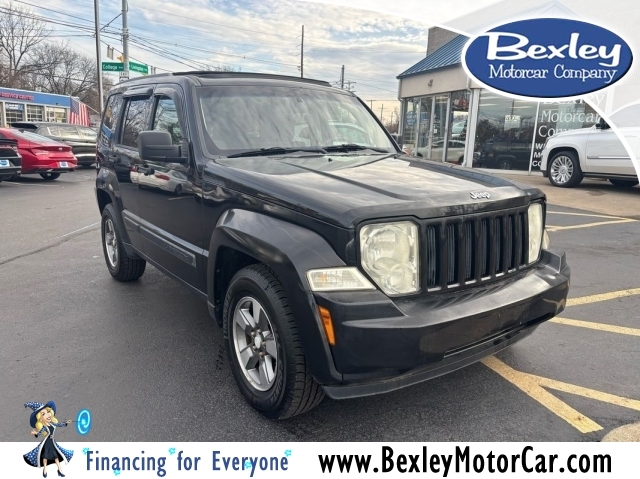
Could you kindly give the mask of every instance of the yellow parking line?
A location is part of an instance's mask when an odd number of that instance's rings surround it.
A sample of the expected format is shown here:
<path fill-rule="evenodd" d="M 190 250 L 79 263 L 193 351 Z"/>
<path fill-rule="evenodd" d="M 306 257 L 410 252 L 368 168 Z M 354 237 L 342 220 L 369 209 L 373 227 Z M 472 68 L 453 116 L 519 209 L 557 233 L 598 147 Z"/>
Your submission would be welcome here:
<path fill-rule="evenodd" d="M 547 387 L 551 389 L 605 402 L 611 404 L 635 410 L 640 412 L 640 401 L 606 393 L 599 391 L 570 384 L 546 378 L 533 375 L 529 375 L 531 379 L 537 382 L 540 386 Z"/>
<path fill-rule="evenodd" d="M 620 219 L 608 221 L 596 222 L 576 225 L 566 226 L 561 226 L 547 225 L 547 231 L 560 231 L 578 229 L 587 228 L 596 226 L 607 225 L 620 224 L 633 222 L 637 222 L 637 220 L 626 218 Z"/>
<path fill-rule="evenodd" d="M 630 289 L 622 290 L 606 293 L 598 294 L 575 298 L 571 298 L 567 300 L 567 306 L 573 306 L 587 304 L 609 300 L 636 295 L 640 295 L 640 288 L 634 288 Z"/>
<path fill-rule="evenodd" d="M 541 387 L 537 380 L 522 372 L 515 370 L 498 359 L 492 356 L 481 360 L 485 365 L 541 404 L 552 412 L 583 433 L 587 433 L 602 430 L 601 426 L 585 416 L 548 392 Z"/>
<path fill-rule="evenodd" d="M 565 212 L 551 211 L 547 211 L 548 215 L 549 214 L 568 215 L 573 216 L 596 217 L 597 218 L 622 219 L 629 219 L 631 218 L 613 216 L 609 215 L 592 214 L 580 213 Z"/>
<path fill-rule="evenodd" d="M 559 318 L 557 317 L 550 320 L 550 322 L 560 324 L 597 330 L 608 332 L 633 336 L 640 336 L 640 329 L 618 326 L 602 323 L 576 320 L 565 318 Z"/>

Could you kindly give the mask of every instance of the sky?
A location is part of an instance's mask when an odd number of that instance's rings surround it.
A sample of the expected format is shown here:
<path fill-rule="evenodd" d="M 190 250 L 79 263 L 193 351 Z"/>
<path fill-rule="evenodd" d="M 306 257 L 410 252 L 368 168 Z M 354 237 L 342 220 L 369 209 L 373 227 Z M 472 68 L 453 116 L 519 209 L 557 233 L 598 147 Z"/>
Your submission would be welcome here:
<path fill-rule="evenodd" d="M 433 7 L 432 14 L 419 14 L 420 20 L 411 18 L 414 12 L 424 12 L 426 2 L 411 0 L 382 1 L 376 0 L 328 1 L 334 4 L 328 4 L 299 0 L 191 0 L 187 2 L 175 0 L 128 0 L 128 13 L 130 36 L 130 59 L 157 67 L 157 71 L 180 71 L 219 66 L 230 67 L 237 71 L 274 73 L 299 76 L 301 28 L 304 24 L 304 76 L 336 83 L 340 77 L 341 66 L 345 65 L 345 81 L 350 82 L 354 91 L 387 120 L 398 105 L 397 96 L 398 82 L 395 77 L 425 56 L 428 26 L 455 17 L 473 7 L 477 8 L 489 0 L 462 0 L 454 5 L 447 2 L 427 2 Z M 13 0 L 13 4 L 32 9 L 35 14 L 57 23 L 52 25 L 51 40 L 65 42 L 82 53 L 95 57 L 95 41 L 90 31 L 94 23 L 93 0 L 49 0 L 45 3 L 34 0 Z M 107 61 L 107 44 L 115 48 L 117 56 L 122 49 L 120 37 L 122 21 L 118 16 L 122 7 L 121 0 L 100 0 L 100 22 L 102 26 L 102 59 Z M 348 8 L 345 4 L 356 5 L 370 9 Z M 392 6 L 396 15 L 385 9 Z"/>

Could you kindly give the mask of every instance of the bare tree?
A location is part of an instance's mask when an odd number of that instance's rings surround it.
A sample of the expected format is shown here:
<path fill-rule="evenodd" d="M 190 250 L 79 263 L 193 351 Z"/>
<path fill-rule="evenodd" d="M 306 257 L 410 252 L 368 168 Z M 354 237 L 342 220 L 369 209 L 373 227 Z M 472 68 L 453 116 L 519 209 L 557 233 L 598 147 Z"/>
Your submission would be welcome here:
<path fill-rule="evenodd" d="M 97 70 L 95 60 L 74 50 L 65 43 L 46 42 L 40 46 L 34 56 L 34 60 L 40 67 L 39 71 L 31 77 L 31 88 L 39 91 L 76 97 L 95 110 L 99 110 L 99 105 L 97 87 Z M 106 92 L 112 84 L 109 79 L 103 76 L 103 84 Z"/>
<path fill-rule="evenodd" d="M 392 133 L 397 133 L 399 128 L 399 114 L 397 106 L 392 112 L 391 117 L 390 119 L 385 121 L 384 125 L 389 132 Z"/>
<path fill-rule="evenodd" d="M 28 75 L 37 71 L 41 67 L 34 62 L 32 56 L 38 46 L 44 42 L 50 33 L 44 22 L 35 17 L 30 10 L 10 4 L 0 5 L 0 81 L 4 85 L 18 88 L 23 87 Z"/>

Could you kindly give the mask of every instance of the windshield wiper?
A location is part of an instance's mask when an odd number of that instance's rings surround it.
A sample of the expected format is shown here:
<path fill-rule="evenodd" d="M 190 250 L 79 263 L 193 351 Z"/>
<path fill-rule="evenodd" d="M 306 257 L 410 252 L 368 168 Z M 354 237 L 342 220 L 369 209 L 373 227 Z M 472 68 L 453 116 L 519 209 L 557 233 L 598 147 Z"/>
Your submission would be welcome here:
<path fill-rule="evenodd" d="M 313 148 L 297 147 L 272 147 L 268 148 L 262 148 L 254 150 L 250 150 L 234 154 L 228 155 L 227 158 L 247 157 L 254 156 L 263 156 L 273 154 L 284 154 L 298 152 L 325 153 L 327 152 L 323 149 L 318 147 Z"/>
<path fill-rule="evenodd" d="M 354 144 L 348 143 L 350 144 L 344 144 L 327 146 L 321 147 L 328 152 L 335 152 L 346 151 L 344 152 L 359 150 L 370 150 L 381 153 L 390 153 L 387 149 L 375 147 Z"/>

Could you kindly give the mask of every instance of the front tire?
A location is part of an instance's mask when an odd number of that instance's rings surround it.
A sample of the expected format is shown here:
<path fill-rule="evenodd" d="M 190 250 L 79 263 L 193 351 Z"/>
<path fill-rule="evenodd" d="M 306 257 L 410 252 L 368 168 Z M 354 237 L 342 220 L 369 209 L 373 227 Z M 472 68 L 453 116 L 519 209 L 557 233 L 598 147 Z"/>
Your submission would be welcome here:
<path fill-rule="evenodd" d="M 121 241 L 121 233 L 118 228 L 115 218 L 115 211 L 112 204 L 107 204 L 103 211 L 101 231 L 103 250 L 107 267 L 112 277 L 121 282 L 127 282 L 139 279 L 144 273 L 146 266 L 146 262 L 144 259 L 132 258 L 128 255 Z"/>
<path fill-rule="evenodd" d="M 611 179 L 610 177 L 609 181 L 611 184 L 617 187 L 633 187 L 639 184 L 639 180 L 631 180 Z"/>
<path fill-rule="evenodd" d="M 271 269 L 264 265 L 251 265 L 239 271 L 232 279 L 225 297 L 223 315 L 223 327 L 232 372 L 242 394 L 252 406 L 267 417 L 279 419 L 289 418 L 303 413 L 315 407 L 323 400 L 324 392 L 311 376 L 298 334 L 294 317 L 283 289 Z"/>
<path fill-rule="evenodd" d="M 553 186 L 570 188 L 579 185 L 583 178 L 583 174 L 581 170 L 580 165 L 575 153 L 568 151 L 560 151 L 553 156 L 549 162 L 548 171 L 548 177 L 550 182 Z"/>
<path fill-rule="evenodd" d="M 52 181 L 57 179 L 60 175 L 60 173 L 40 173 L 40 176 L 46 181 Z"/>

